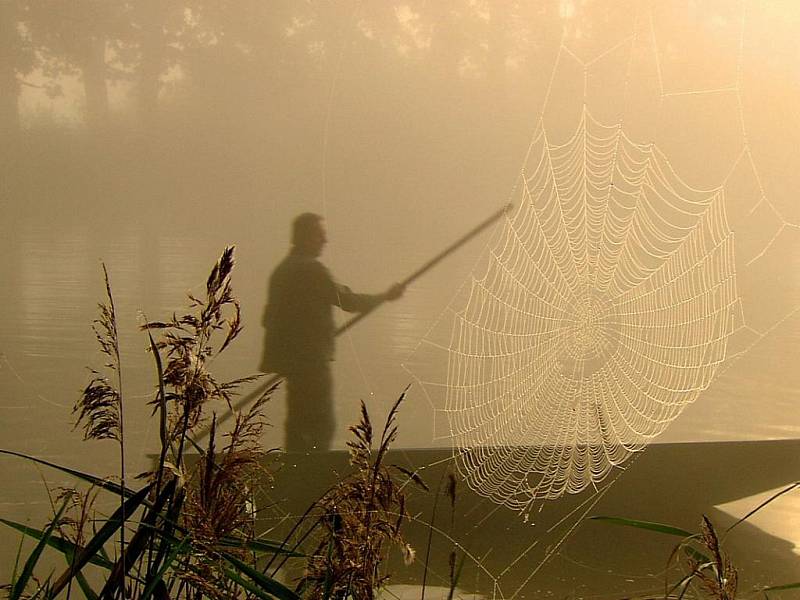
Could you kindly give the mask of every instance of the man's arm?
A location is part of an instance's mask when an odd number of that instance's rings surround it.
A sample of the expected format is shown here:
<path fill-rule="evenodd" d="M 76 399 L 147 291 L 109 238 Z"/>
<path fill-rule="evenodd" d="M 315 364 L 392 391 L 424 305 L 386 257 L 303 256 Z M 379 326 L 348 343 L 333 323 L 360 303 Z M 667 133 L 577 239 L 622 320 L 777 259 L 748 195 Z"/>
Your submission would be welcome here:
<path fill-rule="evenodd" d="M 399 284 L 394 284 L 384 292 L 377 294 L 366 294 L 353 292 L 348 286 L 337 284 L 326 267 L 317 261 L 315 262 L 318 269 L 319 285 L 325 290 L 324 294 L 330 304 L 340 307 L 343 311 L 359 313 L 368 312 L 384 302 L 398 299 L 404 293 L 405 287 Z"/>
<path fill-rule="evenodd" d="M 387 301 L 391 301 L 401 297 L 404 291 L 404 286 L 397 284 L 392 285 L 389 289 L 382 293 L 378 294 L 361 294 L 353 292 L 349 287 L 343 285 L 335 284 L 335 293 L 336 299 L 333 303 L 348 312 L 366 312 Z"/>

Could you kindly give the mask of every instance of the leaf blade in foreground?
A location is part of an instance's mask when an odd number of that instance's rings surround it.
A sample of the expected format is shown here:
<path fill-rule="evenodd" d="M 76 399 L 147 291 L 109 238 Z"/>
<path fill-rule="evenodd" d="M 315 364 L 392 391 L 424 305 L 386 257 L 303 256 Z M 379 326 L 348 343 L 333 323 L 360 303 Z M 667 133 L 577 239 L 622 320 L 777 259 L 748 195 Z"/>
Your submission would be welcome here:
<path fill-rule="evenodd" d="M 80 570 L 90 561 L 91 557 L 96 556 L 102 547 L 124 523 L 122 516 L 130 517 L 137 510 L 149 493 L 152 487 L 152 483 L 138 491 L 113 513 L 96 534 L 87 544 L 83 551 L 78 554 L 74 562 L 59 578 L 53 586 L 51 595 L 55 597 Z"/>
<path fill-rule="evenodd" d="M 694 536 L 696 534 L 673 526 L 655 522 L 643 521 L 611 516 L 592 516 L 587 519 L 592 520 L 602 521 L 618 525 L 651 531 L 685 538 Z"/>
<path fill-rule="evenodd" d="M 107 480 L 67 467 L 54 463 L 26 454 L 10 450 L 0 449 L 0 454 L 4 454 L 21 458 L 46 466 L 50 467 L 68 474 L 119 495 L 123 495 L 130 498 L 137 493 L 132 490 Z"/>
<path fill-rule="evenodd" d="M 19 578 L 15 581 L 9 594 L 9 600 L 19 600 L 24 592 L 26 586 L 33 575 L 34 569 L 46 545 L 49 538 L 57 525 L 60 518 L 67 507 L 69 500 L 65 499 L 54 518 L 43 533 L 43 535 L 26 561 Z"/>
<path fill-rule="evenodd" d="M 46 543 L 51 547 L 66 555 L 71 552 L 79 552 L 83 549 L 72 542 L 60 536 L 51 535 Z M 0 518 L 0 522 L 34 539 L 41 540 L 45 534 L 44 531 L 12 521 L 6 519 Z M 89 562 L 94 565 L 110 569 L 114 564 L 100 556 L 95 556 Z"/>
<path fill-rule="evenodd" d="M 264 591 L 282 600 L 300 600 L 300 597 L 293 591 L 279 582 L 269 577 L 230 554 L 223 552 L 222 557 L 239 571 L 247 576 Z"/>
<path fill-rule="evenodd" d="M 800 589 L 800 582 L 794 582 L 796 583 L 785 584 L 773 586 L 766 587 L 761 589 L 762 592 L 775 591 L 780 591 L 794 589 Z"/>

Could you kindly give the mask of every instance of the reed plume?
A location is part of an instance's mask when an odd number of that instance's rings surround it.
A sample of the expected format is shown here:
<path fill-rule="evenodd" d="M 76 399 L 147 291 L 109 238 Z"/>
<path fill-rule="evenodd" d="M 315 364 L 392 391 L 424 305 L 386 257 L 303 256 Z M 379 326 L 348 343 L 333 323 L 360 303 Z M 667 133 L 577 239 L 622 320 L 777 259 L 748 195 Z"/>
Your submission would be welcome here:
<path fill-rule="evenodd" d="M 218 598 L 236 598 L 242 589 L 231 580 L 224 552 L 242 559 L 247 559 L 246 542 L 255 538 L 253 507 L 253 491 L 258 483 L 270 478 L 261 461 L 266 453 L 260 444 L 265 422 L 262 409 L 275 387 L 267 389 L 246 413 L 235 412 L 236 419 L 221 452 L 218 448 L 217 416 L 213 412 L 208 444 L 194 464 L 186 465 L 183 457 L 187 439 L 198 451 L 191 434 L 206 421 L 206 409 L 215 401 L 221 401 L 232 411 L 232 399 L 240 385 L 256 380 L 259 376 L 250 376 L 223 382 L 217 380 L 207 368 L 211 360 L 225 350 L 242 330 L 240 304 L 233 294 L 231 275 L 235 263 L 233 247 L 226 247 L 207 279 L 205 298 L 189 295 L 189 311 L 168 321 L 148 321 L 141 327 L 151 335 L 151 348 L 161 371 L 161 351 L 166 358 L 155 400 L 151 404 L 162 413 L 162 450 L 159 464 L 154 472 L 146 474 L 156 485 L 157 490 L 170 481 L 180 478 L 182 495 L 169 505 L 171 511 L 180 513 L 179 524 L 185 537 L 192 540 L 193 552 L 176 567 L 180 593 Z M 172 462 L 166 460 L 166 452 L 172 452 Z M 230 540 L 241 540 L 239 546 Z"/>
<path fill-rule="evenodd" d="M 216 415 L 212 417 L 208 446 L 189 475 L 181 522 L 187 533 L 195 542 L 194 561 L 186 563 L 179 575 L 189 588 L 200 594 L 213 598 L 235 598 L 238 592 L 225 571 L 226 564 L 220 553 L 220 548 L 244 560 L 250 555 L 244 545 L 230 544 L 231 539 L 250 540 L 255 538 L 254 490 L 271 478 L 268 472 L 262 465 L 266 454 L 259 442 L 264 425 L 262 410 L 266 395 L 246 413 L 237 415 L 233 430 L 225 435 L 227 442 L 220 452 L 217 447 Z"/>
<path fill-rule="evenodd" d="M 314 600 L 325 598 L 343 599 L 349 596 L 357 600 L 372 600 L 376 591 L 385 583 L 389 575 L 381 572 L 381 565 L 390 546 L 398 546 L 408 562 L 414 559 L 415 551 L 403 538 L 401 527 L 406 517 L 406 495 L 404 483 L 410 481 L 425 486 L 418 477 L 409 479 L 403 471 L 383 464 L 386 454 L 397 435 L 396 418 L 399 405 L 405 397 L 404 392 L 390 410 L 379 441 L 377 451 L 373 451 L 373 429 L 367 410 L 362 401 L 359 422 L 349 428 L 354 438 L 347 442 L 353 474 L 347 477 L 318 501 L 321 514 L 318 521 L 322 526 L 322 533 L 315 550 L 310 556 L 305 576 L 298 583 L 298 591 Z M 403 483 L 396 477 L 403 474 Z"/>
<path fill-rule="evenodd" d="M 85 598 L 192 599 L 276 598 L 280 600 L 300 600 L 295 593 L 255 568 L 261 558 L 294 555 L 277 542 L 255 538 L 253 489 L 267 475 L 260 463 L 265 453 L 259 442 L 264 426 L 263 407 L 274 387 L 266 391 L 249 411 L 237 414 L 235 423 L 219 452 L 217 431 L 213 431 L 207 450 L 200 449 L 189 434 L 202 421 L 209 401 L 222 399 L 228 407 L 239 386 L 256 379 L 258 375 L 219 383 L 208 370 L 209 361 L 227 348 L 242 329 L 239 304 L 233 294 L 230 277 L 234 263 L 232 246 L 225 250 L 209 275 L 203 300 L 190 295 L 190 311 L 165 322 L 144 323 L 156 367 L 158 392 L 153 403 L 159 415 L 161 450 L 155 467 L 140 477 L 148 480 L 144 486 L 134 490 L 125 483 L 122 384 L 117 317 L 107 271 L 103 265 L 107 298 L 93 327 L 102 352 L 108 357 L 104 372 L 92 370 L 93 376 L 74 408 L 86 439 L 114 439 L 120 444 L 122 483 L 9 450 L 0 451 L 54 468 L 89 483 L 92 487 L 85 493 L 67 489 L 52 501 L 55 516 L 43 530 L 0 518 L 0 522 L 36 540 L 36 546 L 6 587 L 12 600 L 33 596 L 49 600 L 74 591 L 76 582 Z M 66 556 L 68 567 L 59 575 L 55 573 L 42 582 L 34 571 L 46 546 Z M 99 516 L 92 506 L 98 492 L 115 494 L 120 506 L 109 516 Z M 102 569 L 102 589 L 94 590 L 83 570 L 91 565 Z M 184 461 L 184 449 L 192 443 L 199 453 L 197 461 Z M 117 535 L 112 552 L 106 549 Z M 125 530 L 132 534 L 126 544 Z"/>
<path fill-rule="evenodd" d="M 122 488 L 126 486 L 125 444 L 124 427 L 124 410 L 122 388 L 122 369 L 116 311 L 106 264 L 102 263 L 107 302 L 97 304 L 101 315 L 93 323 L 92 328 L 101 350 L 108 359 L 104 366 L 106 370 L 115 375 L 116 385 L 112 383 L 110 378 L 95 370 L 90 368 L 93 377 L 74 406 L 73 413 L 79 412 L 75 427 L 83 423 L 84 431 L 84 440 L 93 439 L 112 439 L 118 441 L 120 456 L 120 481 Z M 120 553 L 125 554 L 125 527 L 120 527 Z M 123 510 L 122 518 L 125 519 L 123 498 L 120 498 L 120 506 Z"/>
<path fill-rule="evenodd" d="M 164 394 L 163 400 L 169 408 L 167 435 L 169 442 L 178 444 L 177 456 L 181 455 L 186 435 L 190 435 L 204 420 L 204 408 L 210 401 L 221 400 L 232 410 L 232 398 L 238 386 L 256 380 L 259 376 L 246 377 L 226 382 L 219 382 L 208 369 L 208 363 L 226 349 L 242 330 L 239 300 L 234 297 L 231 282 L 231 273 L 234 266 L 234 247 L 226 248 L 209 275 L 206 285 L 206 295 L 203 300 L 189 293 L 190 311 L 180 317 L 174 314 L 170 321 L 149 321 L 141 327 L 146 330 L 160 330 L 160 338 L 155 344 L 156 350 L 165 352 L 166 362 L 163 372 Z M 157 410 L 162 398 L 158 397 L 153 402 Z M 217 342 L 220 333 L 225 337 Z"/>
<path fill-rule="evenodd" d="M 718 536 L 713 525 L 707 516 L 703 515 L 698 543 L 710 556 L 704 556 L 700 557 L 694 553 L 688 554 L 687 563 L 688 570 L 696 579 L 701 590 L 710 598 L 717 600 L 735 600 L 738 582 L 738 574 L 727 554 L 722 550 Z"/>
<path fill-rule="evenodd" d="M 121 367 L 116 313 L 107 270 L 103 263 L 104 279 L 107 297 L 107 302 L 97 304 L 101 315 L 93 322 L 92 327 L 101 350 L 109 358 L 104 366 L 107 371 L 114 374 L 117 383 L 113 383 L 109 377 L 94 369 L 90 369 L 93 378 L 83 391 L 73 409 L 73 413 L 77 412 L 78 416 L 75 426 L 84 425 L 84 439 L 113 439 L 122 444 L 124 439 L 121 381 Z"/>

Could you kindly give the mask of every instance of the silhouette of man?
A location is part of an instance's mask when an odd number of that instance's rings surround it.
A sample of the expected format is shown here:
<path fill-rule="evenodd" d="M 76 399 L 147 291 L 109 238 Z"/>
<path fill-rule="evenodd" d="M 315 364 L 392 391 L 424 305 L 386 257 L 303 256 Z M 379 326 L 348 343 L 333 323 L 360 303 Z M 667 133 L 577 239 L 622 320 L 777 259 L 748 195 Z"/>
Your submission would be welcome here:
<path fill-rule="evenodd" d="M 330 363 L 333 359 L 335 330 L 333 315 L 334 305 L 348 312 L 366 312 L 385 301 L 398 299 L 405 289 L 397 283 L 381 294 L 358 294 L 335 282 L 327 268 L 318 259 L 327 240 L 322 216 L 312 213 L 303 213 L 294 219 L 292 229 L 292 246 L 290 252 L 276 268 L 270 277 L 267 302 L 263 319 L 266 330 L 264 350 L 260 371 L 279 373 L 287 380 L 287 417 L 285 427 L 285 449 L 291 452 L 330 449 L 335 425 Z"/>

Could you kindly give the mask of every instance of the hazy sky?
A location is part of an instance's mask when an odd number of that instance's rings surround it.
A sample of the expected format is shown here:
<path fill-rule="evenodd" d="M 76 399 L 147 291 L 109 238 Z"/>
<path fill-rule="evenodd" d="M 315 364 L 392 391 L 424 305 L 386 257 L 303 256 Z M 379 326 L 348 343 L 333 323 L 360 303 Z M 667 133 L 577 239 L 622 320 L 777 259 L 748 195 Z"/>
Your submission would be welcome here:
<path fill-rule="evenodd" d="M 540 217 L 556 207 L 577 219 L 570 226 L 541 226 L 538 237 L 566 243 L 546 258 L 543 246 L 513 240 L 510 251 L 528 255 L 524 273 L 589 272 L 597 249 L 617 235 L 607 217 L 595 222 L 585 215 L 608 214 L 610 173 L 634 174 L 646 148 L 658 148 L 660 185 L 621 184 L 647 190 L 653 208 L 635 212 L 661 234 L 700 226 L 670 212 L 670 192 L 682 200 L 684 215 L 713 195 L 733 237 L 724 275 L 735 302 L 713 351 L 725 354 L 698 394 L 656 441 L 703 441 L 796 438 L 800 430 L 798 350 L 800 342 L 800 158 L 800 46 L 800 6 L 789 0 L 621 1 L 617 0 L 392 2 L 180 1 L 10 0 L 0 3 L 0 193 L 5 229 L 0 245 L 0 390 L 4 446 L 105 473 L 116 470 L 115 452 L 107 445 L 81 442 L 70 409 L 89 377 L 85 368 L 103 365 L 90 326 L 104 292 L 100 259 L 107 263 L 117 303 L 126 371 L 131 462 L 143 468 L 159 437 L 148 413 L 155 375 L 138 326 L 141 313 L 158 320 L 185 306 L 187 290 L 202 293 L 207 272 L 226 244 L 238 245 L 234 287 L 242 302 L 245 332 L 214 368 L 223 378 L 247 375 L 258 365 L 263 335 L 260 325 L 268 274 L 288 249 L 290 220 L 307 209 L 324 215 L 331 241 L 322 258 L 341 282 L 361 291 L 378 291 L 401 279 L 506 202 L 515 201 L 519 226 L 532 214 L 523 179 L 536 174 L 536 160 L 550 152 L 561 169 L 560 183 L 536 201 Z M 412 384 L 400 417 L 400 447 L 450 446 L 476 423 L 452 418 L 458 395 L 446 395 L 467 375 L 455 368 L 471 353 L 481 356 L 468 375 L 513 366 L 514 377 L 494 377 L 486 415 L 496 417 L 499 393 L 527 378 L 538 382 L 552 363 L 515 364 L 491 311 L 507 315 L 526 301 L 483 277 L 510 237 L 503 225 L 473 241 L 410 287 L 402 300 L 384 307 L 339 341 L 335 370 L 339 448 L 363 398 L 377 422 L 404 388 Z M 3 463 L 10 476 L 28 484 L 4 491 L 0 503 L 29 515 L 47 512 L 46 501 L 30 503 L 39 475 L 17 464 Z M 586 315 L 609 299 L 605 297 L 567 306 L 583 350 L 598 328 Z M 281 391 L 268 407 L 268 447 L 281 444 L 284 409 Z M 606 154 L 603 135 L 621 130 L 632 144 L 624 164 Z M 543 309 L 513 324 L 510 333 L 541 333 Z M 465 314 L 483 329 L 471 351 L 458 335 Z M 655 256 L 667 246 L 644 248 L 624 238 L 630 264 Z M 654 326 L 630 357 L 645 356 L 645 345 L 685 339 L 679 331 L 661 339 Z M 553 426 L 548 435 L 590 427 L 584 422 Z M 582 150 L 585 132 L 599 144 L 594 158 Z M 476 281 L 490 292 L 480 302 L 469 295 Z M 586 193 L 594 185 L 601 200 L 587 210 Z M 550 283 L 541 294 L 549 303 L 562 288 Z M 497 443 L 514 428 L 503 421 Z M 710 226 L 703 243 L 721 238 Z M 502 355 L 491 367 L 483 357 Z"/>
<path fill-rule="evenodd" d="M 244 3 L 234 12 L 201 1 L 165 6 L 144 3 L 82 3 L 49 12 L 18 1 L 15 52 L 5 56 L 16 70 L 18 158 L 8 195 L 15 242 L 3 267 L 15 283 L 5 293 L 22 314 L 3 327 L 17 344 L 4 352 L 23 371 L 34 371 L 31 333 L 57 327 L 58 312 L 35 307 L 45 289 L 49 302 L 74 288 L 97 290 L 96 259 L 118 256 L 125 266 L 117 275 L 132 309 L 180 304 L 180 281 L 197 281 L 223 242 L 238 242 L 243 259 L 239 283 L 249 327 L 237 351 L 239 359 L 259 352 L 258 322 L 267 273 L 286 248 L 290 217 L 307 208 L 325 214 L 332 242 L 324 259 L 342 282 L 375 291 L 408 272 L 518 192 L 518 178 L 532 135 L 542 130 L 553 149 L 578 130 L 584 111 L 599 123 L 621 129 L 634 143 L 656 145 L 678 177 L 694 188 L 724 191 L 726 216 L 735 236 L 736 284 L 742 307 L 727 353 L 749 349 L 733 371 L 715 383 L 688 418 L 678 420 L 665 439 L 794 435 L 796 421 L 782 431 L 785 410 L 769 418 L 770 409 L 751 395 L 775 383 L 768 369 L 788 366 L 797 337 L 797 321 L 789 317 L 800 301 L 796 272 L 799 210 L 795 199 L 800 57 L 794 40 L 799 11 L 790 3 L 559 2 L 531 5 L 516 2 L 410 3 L 359 3 L 346 6 Z M 353 398 L 376 395 L 382 405 L 414 378 L 427 378 L 413 366 L 434 324 L 451 325 L 452 294 L 492 245 L 486 235 L 410 290 L 407 298 L 340 343 L 337 380 L 343 421 Z M 778 407 L 798 388 L 788 368 L 772 393 Z M 401 437 L 409 445 L 429 445 L 433 433 L 408 426 Z M 409 402 L 409 412 L 438 410 L 421 393 Z M 434 381 L 446 378 L 446 365 L 426 360 Z M 76 348 L 73 370 L 79 374 L 86 353 Z M 58 263 L 59 280 L 49 280 L 46 267 Z M 732 386 L 738 390 L 736 402 L 722 400 Z M 89 293 L 85 301 L 87 318 L 95 298 Z"/>

